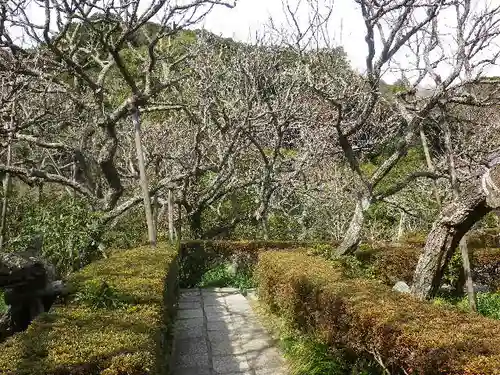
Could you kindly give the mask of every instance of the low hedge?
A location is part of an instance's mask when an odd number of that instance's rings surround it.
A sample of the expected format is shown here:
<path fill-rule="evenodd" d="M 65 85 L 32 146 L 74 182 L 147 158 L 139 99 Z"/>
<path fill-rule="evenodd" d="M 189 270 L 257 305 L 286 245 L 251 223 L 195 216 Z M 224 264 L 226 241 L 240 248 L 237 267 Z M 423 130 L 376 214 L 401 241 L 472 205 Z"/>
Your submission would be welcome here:
<path fill-rule="evenodd" d="M 486 229 L 473 230 L 468 233 L 468 247 L 471 249 L 496 248 L 500 247 L 500 243 L 499 228 L 484 228 Z M 407 245 L 416 247 L 421 248 L 425 245 L 427 233 L 410 233 L 404 237 L 403 242 Z"/>
<path fill-rule="evenodd" d="M 176 250 L 160 244 L 156 250 L 146 247 L 114 252 L 108 258 L 91 264 L 69 278 L 68 283 L 72 292 L 66 303 L 60 303 L 54 306 L 49 313 L 42 315 L 33 322 L 27 330 L 10 338 L 0 345 L 0 373 L 11 375 L 29 374 L 33 375 L 78 374 L 126 375 L 167 374 L 169 343 L 167 337 L 177 290 L 177 271 Z"/>
<path fill-rule="evenodd" d="M 388 285 L 393 285 L 398 281 L 402 280 L 408 284 L 412 283 L 413 276 L 422 248 L 408 247 L 392 247 L 388 246 L 378 247 L 367 247 L 355 253 L 357 258 L 367 265 L 372 267 L 375 277 Z M 488 285 L 493 291 L 500 290 L 500 249 L 496 248 L 483 248 L 481 249 L 470 249 L 470 256 L 473 278 L 475 282 L 482 284 Z"/>
<path fill-rule="evenodd" d="M 306 333 L 312 334 L 331 347 L 343 347 L 361 357 L 377 358 L 392 374 L 408 374 L 431 375 L 443 374 L 454 375 L 483 375 L 500 374 L 500 324 L 496 321 L 480 316 L 461 312 L 453 308 L 446 308 L 419 301 L 408 295 L 398 294 L 379 282 L 363 279 L 342 279 L 342 271 L 331 262 L 299 252 L 271 252 L 261 253 L 256 271 L 259 298 L 278 314 Z"/>
<path fill-rule="evenodd" d="M 421 248 L 407 247 L 373 246 L 366 246 L 365 248 L 356 252 L 354 255 L 366 265 L 371 267 L 376 278 L 388 285 L 393 285 L 398 281 L 404 281 L 408 284 L 411 284 L 416 266 L 421 252 Z"/>
<path fill-rule="evenodd" d="M 472 271 L 474 280 L 479 283 L 488 285 L 494 291 L 500 291 L 500 248 L 495 248 L 493 249 L 483 249 L 480 251 L 474 251 L 473 256 L 473 269 Z"/>
<path fill-rule="evenodd" d="M 304 248 L 312 244 L 305 242 L 263 241 L 214 241 L 192 240 L 181 242 L 179 250 L 180 260 L 180 285 L 187 288 L 195 286 L 205 273 L 209 270 L 224 262 L 232 262 L 237 269 L 245 269 L 252 268 L 257 262 L 259 252 L 272 249 L 285 249 Z"/>

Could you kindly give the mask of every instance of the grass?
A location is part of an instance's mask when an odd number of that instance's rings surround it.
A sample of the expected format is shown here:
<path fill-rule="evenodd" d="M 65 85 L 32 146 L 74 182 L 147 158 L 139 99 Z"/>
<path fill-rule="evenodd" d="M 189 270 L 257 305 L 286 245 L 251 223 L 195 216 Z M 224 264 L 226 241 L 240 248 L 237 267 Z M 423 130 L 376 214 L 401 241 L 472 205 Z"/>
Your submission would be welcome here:
<path fill-rule="evenodd" d="M 7 311 L 8 306 L 5 303 L 4 298 L 4 294 L 1 290 L 0 292 L 0 314 L 5 313 L 3 312 Z"/>
<path fill-rule="evenodd" d="M 500 320 L 500 293 L 478 293 L 476 296 L 476 301 L 478 313 L 486 317 L 493 319 Z M 462 298 L 458 298 L 450 296 L 441 296 L 434 299 L 432 303 L 439 305 L 445 305 L 451 307 L 455 307 L 463 311 L 469 311 L 469 304 L 467 296 L 465 296 Z"/>
<path fill-rule="evenodd" d="M 477 304 L 478 312 L 483 315 L 490 318 L 500 320 L 500 293 L 479 293 L 477 296 Z M 467 303 L 467 298 L 465 298 L 465 302 Z"/>
<path fill-rule="evenodd" d="M 334 349 L 327 344 L 323 343 L 312 335 L 306 335 L 294 329 L 281 317 L 273 313 L 267 305 L 257 301 L 253 301 L 252 307 L 264 325 L 271 333 L 273 337 L 277 342 L 285 357 L 290 375 L 378 375 L 382 373 L 374 362 L 358 358 L 354 360 L 347 355 L 347 352 L 341 349 Z"/>
<path fill-rule="evenodd" d="M 244 269 L 234 273 L 230 267 L 230 263 L 227 262 L 219 264 L 205 272 L 196 286 L 199 287 L 232 287 L 240 289 L 242 292 L 255 286 L 251 269 Z"/>

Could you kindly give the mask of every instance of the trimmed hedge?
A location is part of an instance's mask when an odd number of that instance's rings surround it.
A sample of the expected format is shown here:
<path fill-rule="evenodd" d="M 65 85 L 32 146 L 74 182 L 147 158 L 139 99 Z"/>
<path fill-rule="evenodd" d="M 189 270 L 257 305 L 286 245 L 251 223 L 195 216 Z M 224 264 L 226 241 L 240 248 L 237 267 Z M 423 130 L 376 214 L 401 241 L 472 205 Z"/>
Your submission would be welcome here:
<path fill-rule="evenodd" d="M 121 251 L 114 251 L 109 258 L 98 261 L 71 275 L 68 282 L 73 292 L 66 304 L 55 305 L 49 313 L 42 315 L 33 322 L 27 330 L 10 338 L 0 345 L 0 373 L 11 375 L 29 374 L 34 375 L 77 374 L 127 375 L 166 374 L 168 369 L 168 355 L 170 342 L 167 338 L 177 291 L 177 257 L 175 249 L 160 244 L 156 249 L 145 247 Z"/>
<path fill-rule="evenodd" d="M 407 247 L 373 247 L 360 250 L 354 255 L 366 265 L 372 267 L 376 278 L 388 285 L 394 285 L 397 281 L 402 280 L 408 284 L 412 284 L 413 275 L 421 252 L 421 248 Z M 500 290 L 500 249 L 496 248 L 483 248 L 470 250 L 470 256 L 473 278 L 475 282 L 488 285 L 493 291 Z"/>
<path fill-rule="evenodd" d="M 500 241 L 499 228 L 487 228 L 485 229 L 473 230 L 468 233 L 468 247 L 471 249 L 496 248 L 500 247 Z M 427 233 L 412 233 L 414 234 L 409 234 L 405 237 L 403 242 L 407 245 L 416 247 L 421 248 L 425 245 Z"/>
<path fill-rule="evenodd" d="M 495 248 L 493 249 L 484 249 L 480 251 L 474 251 L 473 256 L 473 276 L 475 281 L 484 284 L 489 285 L 493 291 L 500 291 L 500 248 Z"/>
<path fill-rule="evenodd" d="M 260 253 L 256 271 L 259 298 L 281 316 L 285 317 L 289 322 L 306 333 L 310 333 L 332 347 L 344 347 L 360 357 L 378 357 L 391 374 L 403 373 L 425 375 L 447 374 L 452 375 L 491 375 L 500 373 L 500 324 L 496 321 L 480 316 L 419 301 L 410 296 L 396 293 L 382 283 L 361 279 L 341 279 L 342 271 L 331 262 L 299 252 L 271 252 Z"/>
<path fill-rule="evenodd" d="M 213 241 L 193 240 L 181 242 L 179 251 L 180 261 L 180 281 L 181 287 L 194 287 L 201 279 L 206 272 L 220 264 L 229 261 L 233 263 L 236 268 L 241 269 L 252 269 L 257 262 L 258 258 L 258 254 L 262 251 L 273 249 L 292 249 L 305 248 L 312 244 L 305 242 L 261 241 Z"/>
<path fill-rule="evenodd" d="M 382 247 L 371 247 L 356 251 L 355 256 L 366 265 L 371 266 L 375 277 L 388 285 L 393 285 L 398 281 L 402 280 L 409 284 L 411 284 L 416 266 L 421 252 L 421 248 L 405 247 L 391 247 L 386 246 Z"/>

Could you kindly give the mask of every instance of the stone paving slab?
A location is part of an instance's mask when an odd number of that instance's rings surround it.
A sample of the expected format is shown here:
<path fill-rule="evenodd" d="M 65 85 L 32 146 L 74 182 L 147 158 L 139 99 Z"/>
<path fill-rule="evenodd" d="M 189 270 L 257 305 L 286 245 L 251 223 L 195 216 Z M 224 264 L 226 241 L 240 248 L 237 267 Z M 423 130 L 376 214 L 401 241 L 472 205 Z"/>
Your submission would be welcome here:
<path fill-rule="evenodd" d="M 213 288 L 209 289 L 185 289 L 181 290 L 178 314 L 174 330 L 174 339 L 172 364 L 173 368 L 173 375 L 237 375 L 286 375 L 283 358 L 266 330 L 261 326 L 252 310 L 248 300 L 237 289 L 229 288 Z"/>

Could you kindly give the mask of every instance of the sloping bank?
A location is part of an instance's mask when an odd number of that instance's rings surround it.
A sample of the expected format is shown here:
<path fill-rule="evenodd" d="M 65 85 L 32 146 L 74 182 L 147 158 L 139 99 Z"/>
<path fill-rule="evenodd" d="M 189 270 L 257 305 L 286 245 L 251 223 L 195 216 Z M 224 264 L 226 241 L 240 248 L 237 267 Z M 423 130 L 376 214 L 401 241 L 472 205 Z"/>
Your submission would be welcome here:
<path fill-rule="evenodd" d="M 259 299 L 271 308 L 274 313 L 287 320 L 290 324 L 333 348 L 345 348 L 358 356 L 375 360 L 391 374 L 447 375 L 485 375 L 500 374 L 500 322 L 480 316 L 419 301 L 407 295 L 397 294 L 381 283 L 371 280 L 342 278 L 342 272 L 333 264 L 323 259 L 296 252 L 267 252 L 260 254 L 256 271 Z"/>
<path fill-rule="evenodd" d="M 168 362 L 170 325 L 177 293 L 177 251 L 165 245 L 160 245 L 155 249 L 146 247 L 114 252 L 109 258 L 93 263 L 70 277 L 69 283 L 73 292 L 67 301 L 56 306 L 48 313 L 37 318 L 26 331 L 12 337 L 0 345 L 0 374 L 16 375 L 27 374 L 35 375 L 76 374 L 128 375 L 167 374 Z"/>

